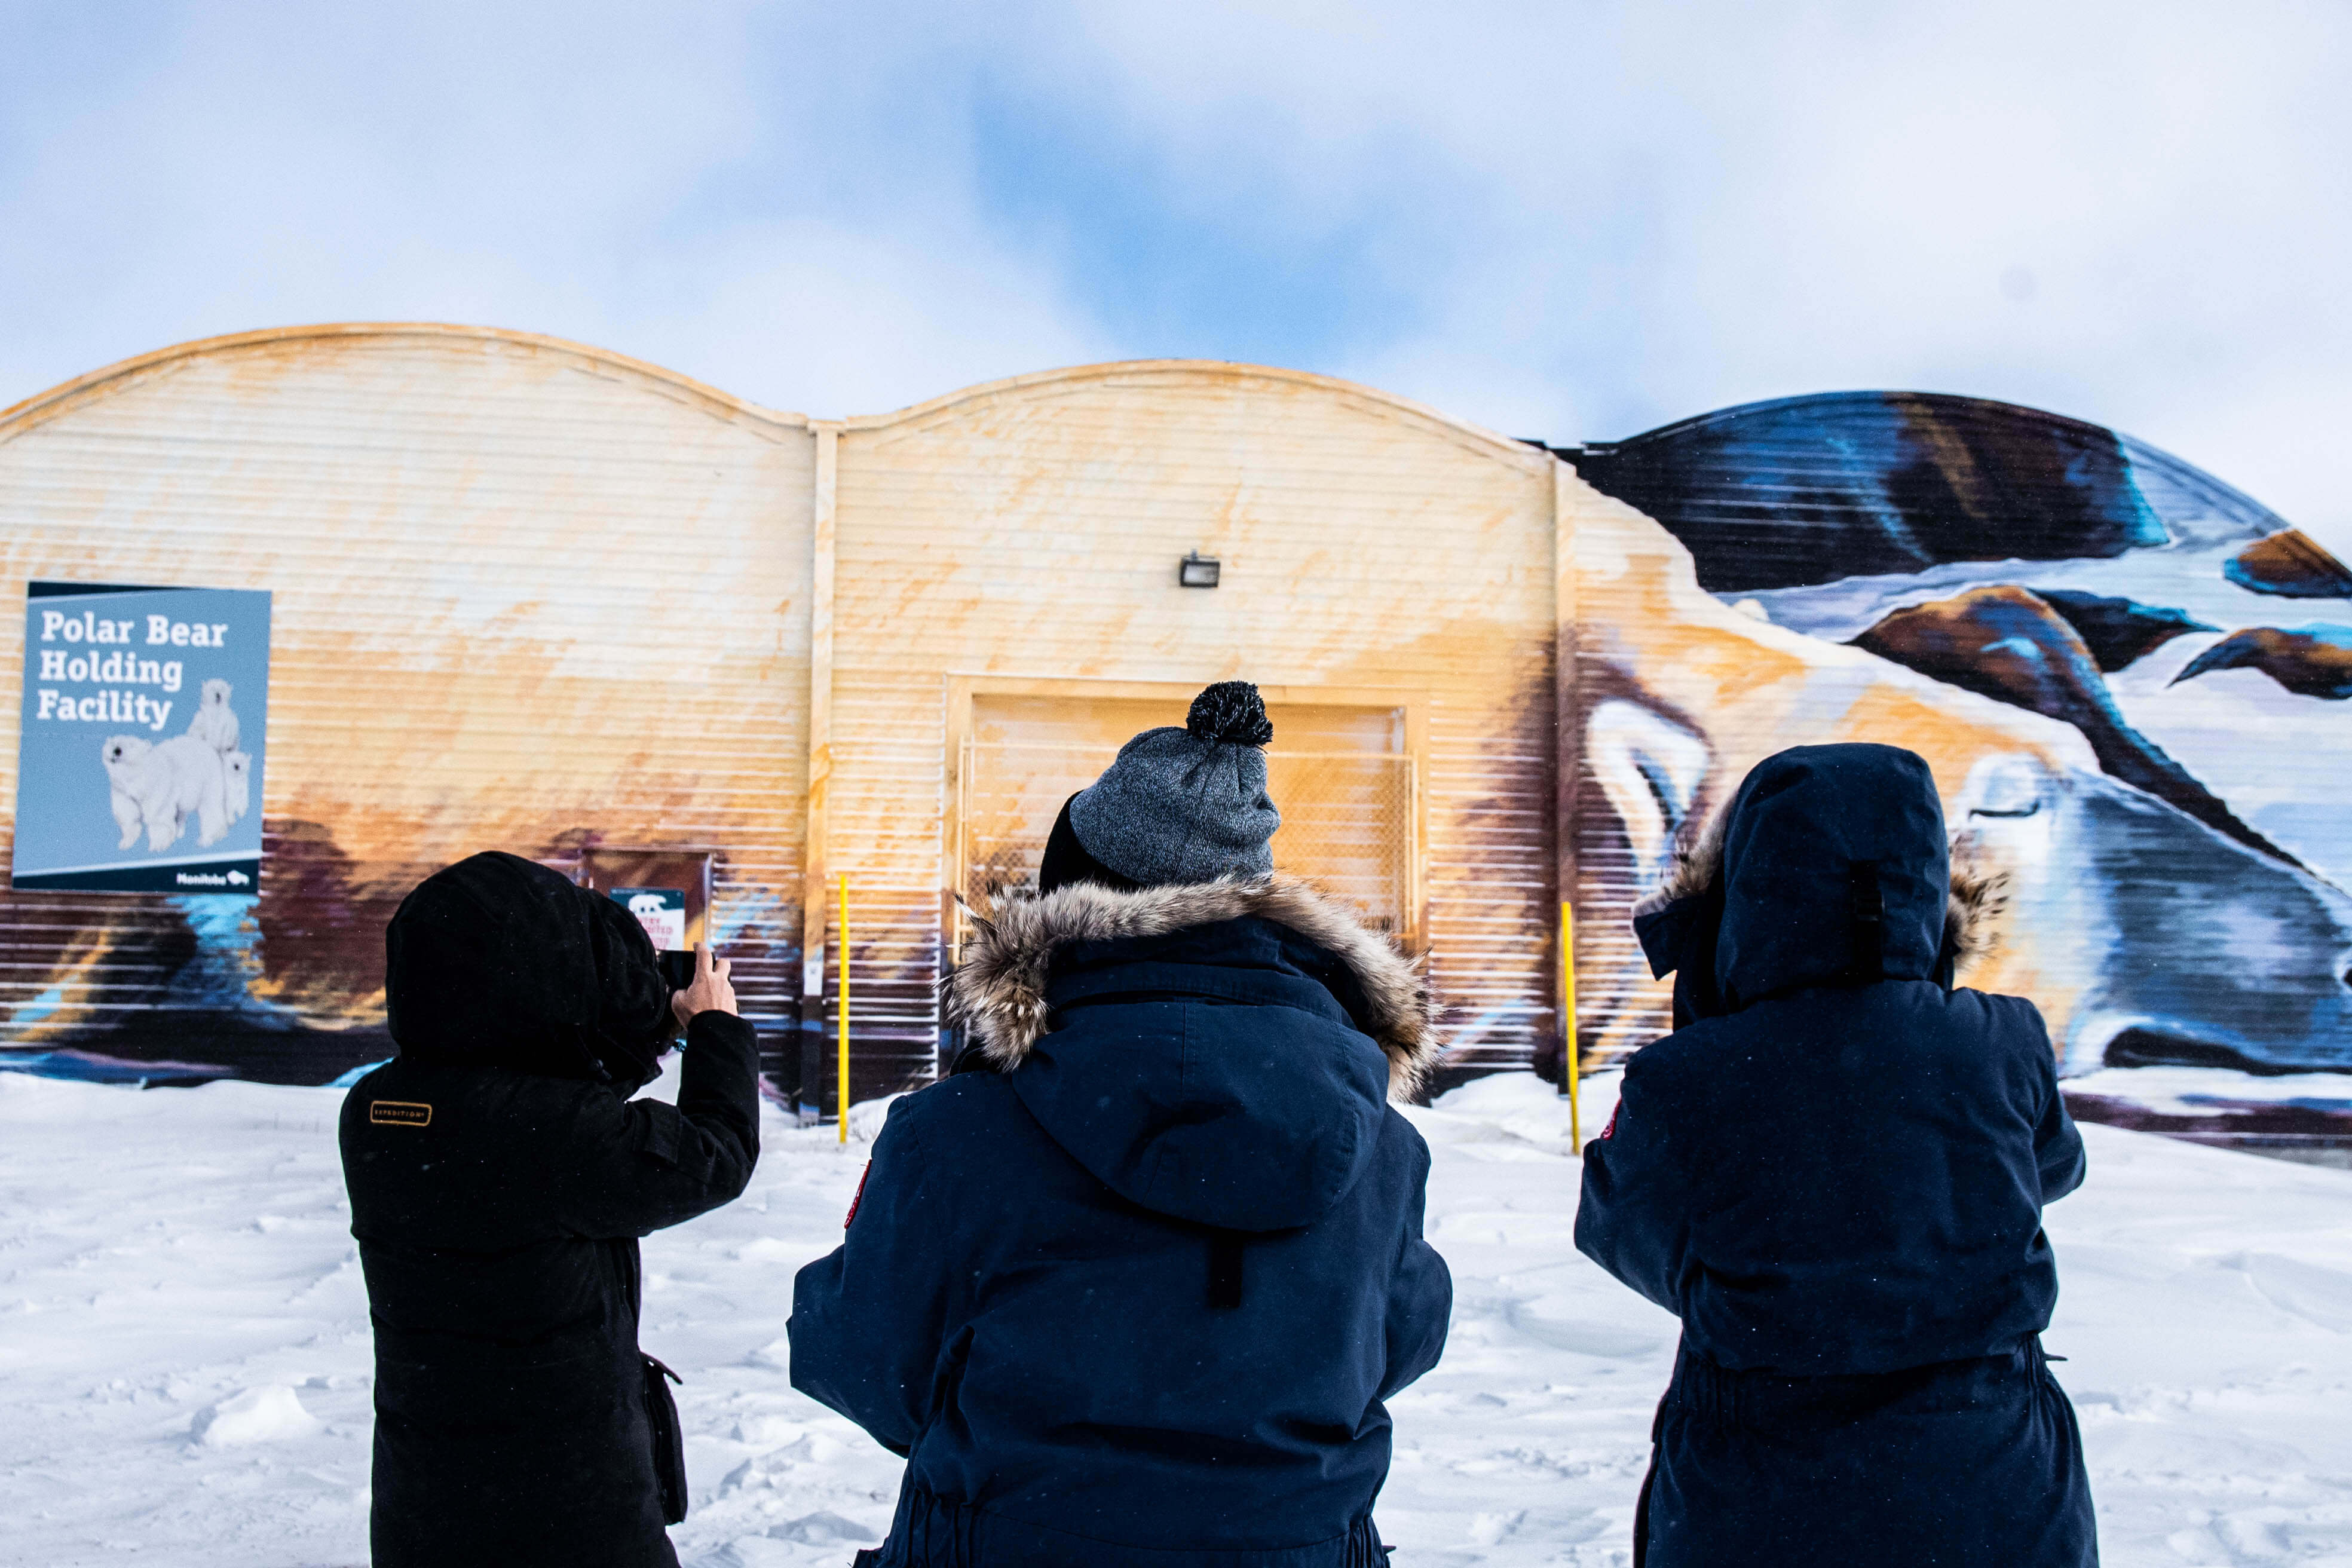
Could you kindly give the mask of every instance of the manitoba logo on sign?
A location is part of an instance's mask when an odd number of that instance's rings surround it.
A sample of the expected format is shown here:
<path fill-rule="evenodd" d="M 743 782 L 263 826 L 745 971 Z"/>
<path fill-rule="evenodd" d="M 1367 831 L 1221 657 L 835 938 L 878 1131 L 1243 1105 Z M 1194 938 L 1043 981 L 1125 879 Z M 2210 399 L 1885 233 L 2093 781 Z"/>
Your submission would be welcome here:
<path fill-rule="evenodd" d="M 32 582 L 27 587 L 18 780 L 12 883 L 16 888 L 254 894 L 259 872 L 271 595 L 259 591 Z"/>

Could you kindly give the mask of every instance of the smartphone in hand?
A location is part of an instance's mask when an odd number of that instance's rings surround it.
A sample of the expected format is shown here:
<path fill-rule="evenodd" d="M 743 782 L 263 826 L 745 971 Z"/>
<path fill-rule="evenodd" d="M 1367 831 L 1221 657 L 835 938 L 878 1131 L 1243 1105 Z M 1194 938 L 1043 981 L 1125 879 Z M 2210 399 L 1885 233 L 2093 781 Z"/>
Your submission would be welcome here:
<path fill-rule="evenodd" d="M 714 957 L 708 944 L 698 944 L 693 953 L 662 952 L 665 979 L 672 984 L 671 1008 L 681 1029 L 686 1028 L 699 1011 L 717 1011 L 738 1016 L 737 1001 L 729 978 L 732 964 L 727 959 Z M 681 972 L 667 967 L 670 960 L 685 960 L 684 984 L 672 978 Z"/>

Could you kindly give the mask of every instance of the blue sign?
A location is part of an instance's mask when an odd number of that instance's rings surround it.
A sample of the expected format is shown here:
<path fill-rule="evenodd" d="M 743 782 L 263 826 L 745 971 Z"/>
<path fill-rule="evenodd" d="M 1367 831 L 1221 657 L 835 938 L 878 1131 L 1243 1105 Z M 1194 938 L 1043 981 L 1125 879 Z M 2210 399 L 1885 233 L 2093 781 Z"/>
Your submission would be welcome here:
<path fill-rule="evenodd" d="M 12 882 L 15 888 L 253 894 L 259 869 L 271 598 L 268 592 L 35 582 L 27 585 L 23 698 Z"/>

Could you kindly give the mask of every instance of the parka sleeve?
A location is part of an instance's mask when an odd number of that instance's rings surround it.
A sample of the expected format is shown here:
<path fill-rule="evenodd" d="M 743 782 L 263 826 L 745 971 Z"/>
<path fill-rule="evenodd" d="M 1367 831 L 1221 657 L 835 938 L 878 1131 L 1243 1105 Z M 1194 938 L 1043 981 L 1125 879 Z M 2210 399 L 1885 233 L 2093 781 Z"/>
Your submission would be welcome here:
<path fill-rule="evenodd" d="M 1448 1336 L 1453 1293 L 1450 1274 L 1442 1258 L 1424 1238 L 1425 1200 L 1429 1157 L 1425 1144 L 1417 1149 L 1418 1162 L 1402 1247 L 1391 1279 L 1386 1312 L 1386 1366 L 1379 1395 L 1383 1402 L 1435 1366 L 1442 1354 Z"/>
<path fill-rule="evenodd" d="M 608 1094 L 586 1100 L 564 1142 L 567 1169 L 556 1185 L 558 1222 L 571 1233 L 593 1238 L 640 1237 L 697 1216 L 741 1194 L 758 1160 L 757 1044 L 752 1026 L 730 1014 L 707 1010 L 689 1023 L 677 1105 L 646 1099 L 619 1103 Z"/>
<path fill-rule="evenodd" d="M 1574 1230 L 1576 1247 L 1629 1287 L 1677 1316 L 1683 1310 L 1678 1288 L 1691 1247 L 1688 1193 L 1664 1107 L 1636 1057 L 1622 1078 L 1617 1110 L 1601 1134 L 1585 1146 L 1581 1191 Z"/>
<path fill-rule="evenodd" d="M 2050 1080 L 2047 1106 L 2034 1134 L 2034 1148 L 2042 1203 L 2046 1205 L 2068 1194 L 2083 1184 L 2087 1170 L 2086 1150 L 2056 1084 L 2053 1067 Z"/>
<path fill-rule="evenodd" d="M 2029 1000 L 2010 996 L 1986 997 L 2000 1022 L 2000 1037 L 2021 1055 L 2034 1119 L 2032 1147 L 2040 1201 L 2044 1206 L 2074 1191 L 2084 1182 L 2087 1170 L 2086 1149 L 2065 1105 L 2057 1075 L 2057 1056 L 2040 1009 Z"/>
<path fill-rule="evenodd" d="M 798 1273 L 788 1330 L 792 1384 L 860 1426 L 883 1446 L 904 1457 L 935 1414 L 938 1374 L 945 1361 L 950 1290 L 955 1273 L 949 1231 L 957 1207 L 949 1172 L 930 1168 L 914 1125 L 917 1100 L 926 1090 L 893 1105 L 847 1218 L 844 1245 Z"/>

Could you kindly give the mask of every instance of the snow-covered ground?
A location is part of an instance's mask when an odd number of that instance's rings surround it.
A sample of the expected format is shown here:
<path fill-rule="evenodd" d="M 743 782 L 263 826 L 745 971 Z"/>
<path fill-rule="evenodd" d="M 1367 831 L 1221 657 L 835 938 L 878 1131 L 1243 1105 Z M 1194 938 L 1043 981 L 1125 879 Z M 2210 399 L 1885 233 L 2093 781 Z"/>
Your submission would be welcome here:
<path fill-rule="evenodd" d="M 370 1357 L 363 1294 L 350 1237 L 332 1134 L 339 1091 L 233 1084 L 145 1092 L 0 1074 L 0 1563 L 58 1567 L 143 1562 L 257 1568 L 364 1562 Z M 2083 1417 L 2108 1564 L 2352 1563 L 2352 1176 L 2090 1126 L 2090 1184 L 2051 1212 L 2065 1290 L 2049 1342 Z M 1570 1246 L 1577 1174 L 1561 1104 L 1531 1078 L 1484 1079 L 1413 1115 L 1434 1147 L 1429 1228 L 1454 1270 L 1458 1303 L 1445 1362 L 1395 1404 L 1398 1458 L 1379 1517 L 1402 1563 L 1622 1563 L 1652 1408 L 1670 1365 L 1675 1323 L 1584 1263 Z M 738 1205 L 648 1241 L 645 1345 L 680 1370 L 695 1510 L 676 1534 L 685 1563 L 705 1568 L 844 1563 L 887 1523 L 898 1464 L 851 1426 L 789 1389 L 784 1333 L 793 1271 L 834 1244 L 866 1151 L 772 1120 L 756 1182 Z M 1605 1081 L 1587 1108 L 1587 1134 L 1607 1115 Z"/>

